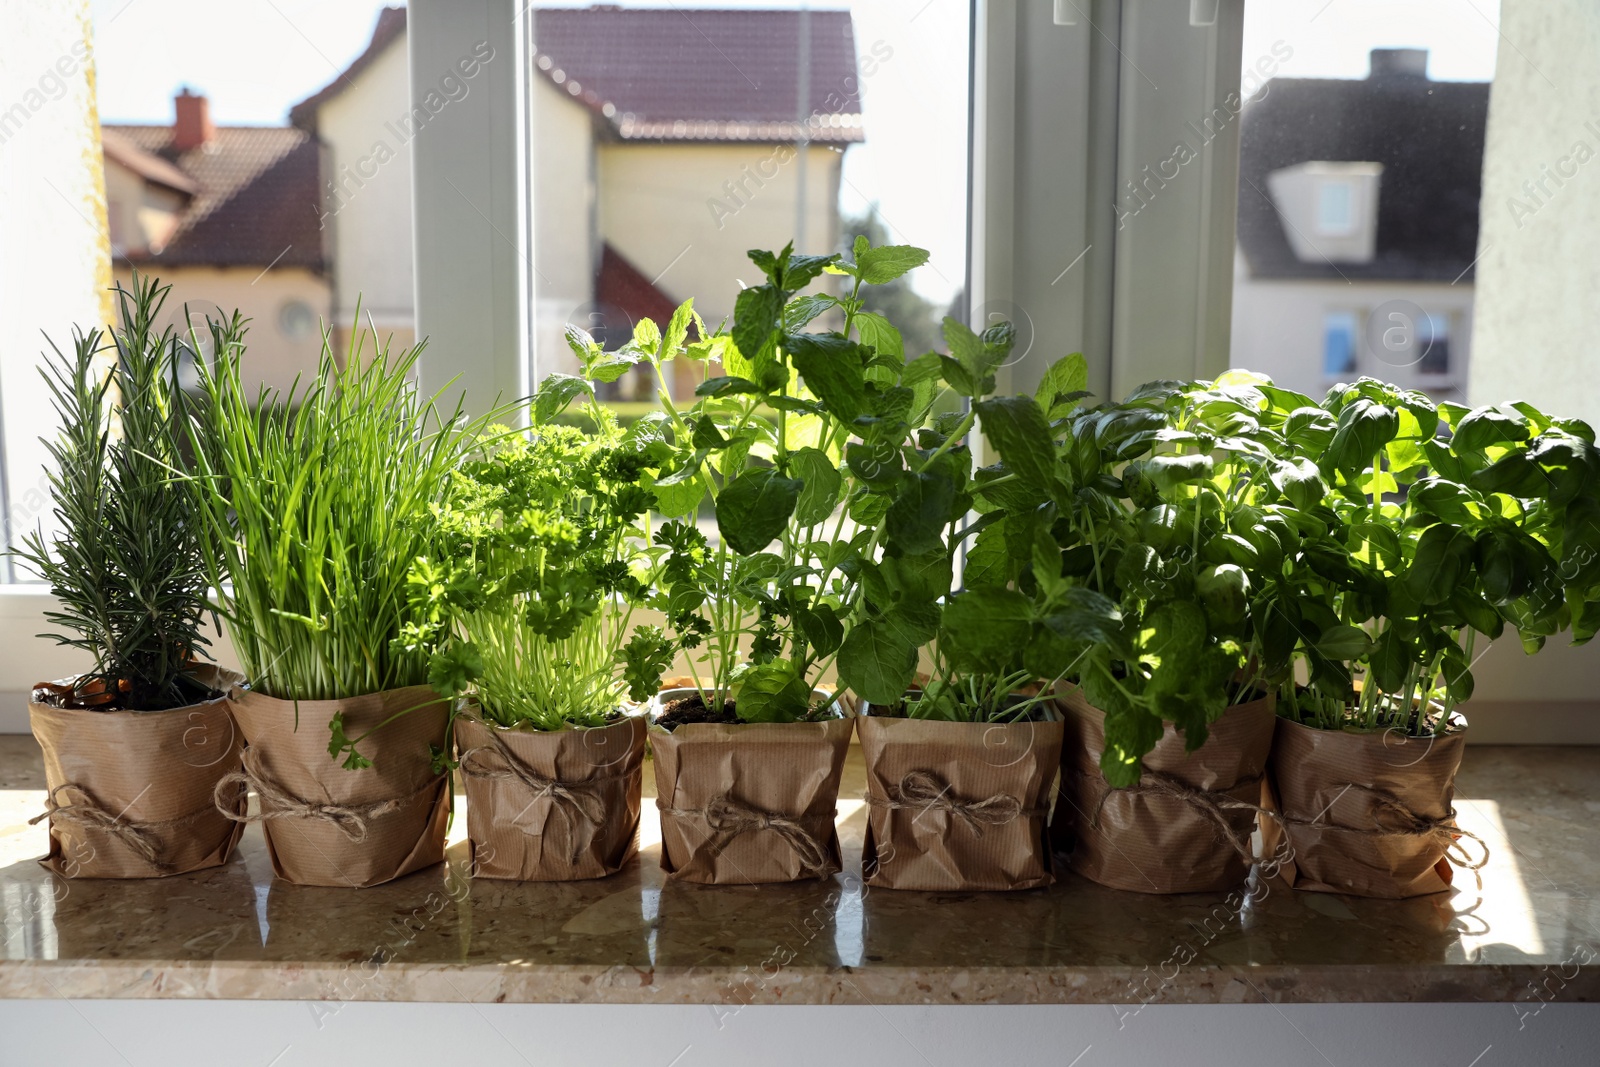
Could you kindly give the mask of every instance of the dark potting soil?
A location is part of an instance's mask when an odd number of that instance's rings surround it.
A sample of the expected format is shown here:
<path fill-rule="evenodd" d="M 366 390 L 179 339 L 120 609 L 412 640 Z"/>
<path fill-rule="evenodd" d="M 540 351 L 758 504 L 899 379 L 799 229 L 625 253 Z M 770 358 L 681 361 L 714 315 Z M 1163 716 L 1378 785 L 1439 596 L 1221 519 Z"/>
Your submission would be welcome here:
<path fill-rule="evenodd" d="M 33 702 L 53 707 L 72 710 L 157 712 L 192 706 L 222 697 L 223 693 L 187 676 L 180 675 L 174 680 L 173 691 L 166 700 L 157 702 L 146 698 L 138 702 L 130 701 L 130 691 L 109 688 L 103 678 L 84 678 L 78 686 L 46 682 L 33 687 L 31 698 Z"/>
<path fill-rule="evenodd" d="M 735 724 L 739 722 L 733 701 L 725 701 L 720 709 L 714 711 L 706 706 L 701 696 L 697 693 L 671 701 L 663 707 L 662 713 L 654 722 L 670 732 L 678 726 L 693 723 Z"/>

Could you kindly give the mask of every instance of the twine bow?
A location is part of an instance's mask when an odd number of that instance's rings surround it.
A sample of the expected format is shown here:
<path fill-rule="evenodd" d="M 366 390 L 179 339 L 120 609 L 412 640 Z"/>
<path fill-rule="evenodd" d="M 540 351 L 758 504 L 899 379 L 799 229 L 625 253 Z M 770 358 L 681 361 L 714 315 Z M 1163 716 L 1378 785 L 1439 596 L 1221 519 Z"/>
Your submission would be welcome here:
<path fill-rule="evenodd" d="M 543 776 L 518 757 L 493 727 L 487 727 L 491 744 L 472 748 L 461 754 L 458 765 L 465 776 L 485 780 L 516 780 L 528 787 L 535 800 L 550 798 L 553 810 L 563 818 L 572 847 L 570 860 L 575 863 L 586 845 L 605 820 L 605 806 L 597 791 L 603 785 L 626 779 L 633 772 L 628 770 L 607 776 L 576 781 L 563 781 Z M 496 765 L 486 762 L 486 758 L 498 756 L 501 763 Z M 580 836 L 579 830 L 587 826 L 588 836 Z"/>
<path fill-rule="evenodd" d="M 1257 861 L 1249 842 L 1251 832 L 1249 828 L 1241 835 L 1228 819 L 1225 811 L 1248 811 L 1254 814 L 1278 815 L 1255 804 L 1239 800 L 1222 791 L 1207 790 L 1192 786 L 1177 777 L 1145 768 L 1137 785 L 1103 791 L 1095 810 L 1091 824 L 1098 829 L 1100 815 L 1107 801 L 1116 793 L 1164 796 L 1185 803 L 1210 824 L 1218 841 L 1229 845 L 1248 867 Z M 1259 784 L 1261 775 L 1235 782 L 1234 788 Z"/>
<path fill-rule="evenodd" d="M 1002 826 L 1022 816 L 1044 815 L 1044 809 L 1024 809 L 1020 800 L 1011 794 L 998 793 L 983 799 L 969 802 L 955 799 L 949 786 L 928 770 L 913 770 L 906 774 L 887 800 L 868 794 L 866 800 L 869 805 L 892 810 L 914 808 L 944 812 L 961 818 L 977 837 L 981 837 L 985 826 Z"/>
<path fill-rule="evenodd" d="M 1196 788 L 1175 777 L 1146 768 L 1139 784 L 1103 792 L 1090 824 L 1098 827 L 1100 813 L 1112 793 L 1144 793 L 1171 797 L 1189 805 L 1211 823 L 1219 839 L 1229 844 L 1247 865 L 1258 862 L 1249 843 L 1249 832 L 1239 836 L 1227 819 L 1225 811 L 1246 811 L 1255 815 L 1269 817 L 1286 826 L 1302 826 L 1363 836 L 1404 836 L 1435 839 L 1454 866 L 1474 873 L 1481 890 L 1481 871 L 1489 862 L 1490 850 L 1481 837 L 1456 825 L 1457 812 L 1452 807 L 1441 817 L 1424 816 L 1408 807 L 1399 797 L 1384 788 L 1348 782 L 1341 793 L 1357 789 L 1373 798 L 1377 812 L 1388 816 L 1388 825 L 1375 815 L 1373 828 L 1343 826 L 1325 821 L 1328 807 L 1314 817 L 1297 816 L 1234 798 L 1227 793 Z M 1461 841 L 1468 838 L 1482 849 L 1481 857 L 1474 860 Z M 1235 783 L 1235 788 L 1260 783 L 1260 775 Z"/>
<path fill-rule="evenodd" d="M 1375 816 L 1373 829 L 1345 827 L 1325 827 L 1350 833 L 1377 836 L 1405 836 L 1435 839 L 1443 848 L 1445 854 L 1456 867 L 1474 872 L 1481 890 L 1481 871 L 1489 862 L 1490 850 L 1483 838 L 1456 825 L 1457 811 L 1452 807 L 1441 817 L 1424 816 L 1411 809 L 1393 793 L 1378 787 L 1349 783 L 1346 788 L 1360 790 L 1373 798 L 1377 812 L 1390 816 L 1389 826 Z M 1482 856 L 1474 861 L 1461 839 L 1471 839 L 1482 851 Z M 1315 821 L 1288 817 L 1283 820 L 1309 826 Z"/>
<path fill-rule="evenodd" d="M 315 819 L 332 823 L 351 843 L 360 844 L 367 839 L 370 821 L 400 810 L 424 792 L 437 787 L 441 779 L 432 779 L 410 795 L 359 805 L 309 801 L 291 794 L 258 769 L 251 767 L 248 757 L 243 769 L 223 776 L 217 783 L 214 794 L 217 810 L 230 820 L 243 823 L 261 822 L 282 818 L 300 818 Z M 254 790 L 261 801 L 262 811 L 254 815 L 237 813 L 225 796 L 229 787 L 240 784 Z M 267 810 L 269 803 L 274 810 Z"/>
<path fill-rule="evenodd" d="M 120 842 L 160 873 L 172 873 L 173 866 L 159 858 L 164 844 L 161 833 L 191 823 L 212 809 L 208 807 L 172 819 L 140 822 L 114 815 L 101 805 L 87 789 L 78 783 L 67 782 L 53 788 L 46 797 L 47 811 L 29 820 L 29 826 L 49 818 L 53 826 L 58 820 L 85 828 L 99 829 Z M 69 802 L 62 803 L 61 797 L 66 797 Z"/>
<path fill-rule="evenodd" d="M 801 862 L 802 872 L 825 877 L 830 860 L 823 846 L 813 834 L 797 819 L 748 806 L 723 793 L 717 795 L 702 809 L 679 809 L 662 807 L 658 799 L 658 807 L 664 814 L 681 817 L 702 816 L 713 833 L 710 847 L 715 854 L 736 836 L 750 831 L 771 830 L 789 845 Z M 826 815 L 830 824 L 837 810 Z M 818 820 L 824 816 L 803 817 Z"/>

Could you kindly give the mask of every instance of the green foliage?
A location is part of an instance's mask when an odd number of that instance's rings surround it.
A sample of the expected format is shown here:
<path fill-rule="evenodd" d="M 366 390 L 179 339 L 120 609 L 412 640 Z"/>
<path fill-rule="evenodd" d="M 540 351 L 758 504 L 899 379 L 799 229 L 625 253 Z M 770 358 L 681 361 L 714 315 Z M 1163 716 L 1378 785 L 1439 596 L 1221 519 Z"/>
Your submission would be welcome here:
<path fill-rule="evenodd" d="M 107 343 L 99 329 L 75 333 L 71 356 L 56 348 L 53 363 L 43 372 L 62 431 L 59 439 L 44 441 L 54 464 L 47 469 L 58 533 L 48 540 L 37 530 L 25 535 L 15 555 L 47 584 L 62 607 L 46 613 L 46 621 L 66 631 L 43 635 L 93 656 L 93 667 L 75 680 L 67 705 L 156 711 L 193 703 L 210 693 L 189 675 L 208 643 L 201 632 L 208 583 L 187 492 L 177 477 L 180 342 L 170 327 L 159 332 L 155 325 L 171 287 L 134 273 L 132 290 L 116 289 L 122 323 Z"/>
<path fill-rule="evenodd" d="M 1279 469 L 1295 472 L 1272 480 L 1283 499 L 1270 506 L 1289 518 L 1294 537 L 1265 591 L 1277 601 L 1275 615 L 1293 628 L 1293 638 L 1273 640 L 1263 675 L 1279 684 L 1284 713 L 1313 725 L 1420 733 L 1448 730 L 1450 710 L 1473 691 L 1471 664 L 1476 636 L 1498 637 L 1510 624 L 1531 652 L 1556 633 L 1570 631 L 1575 644 L 1590 640 L 1600 588 L 1600 462 L 1591 428 L 1579 421 L 1554 418 L 1525 403 L 1473 409 L 1434 404 L 1421 394 L 1367 378 L 1334 387 L 1320 406 L 1260 383 L 1259 422 L 1272 432 Z M 1328 490 L 1320 500 L 1310 490 L 1317 483 Z"/>
<path fill-rule="evenodd" d="M 939 310 L 913 288 L 905 274 L 881 282 L 876 280 L 884 263 L 919 265 L 928 255 L 920 249 L 907 249 L 903 252 L 868 257 L 874 273 L 860 293 L 862 306 L 855 316 L 855 323 L 861 343 L 873 346 L 879 354 L 900 359 L 929 352 L 939 344 Z M 891 233 L 874 207 L 861 215 L 842 219 L 842 249 L 854 253 L 856 239 L 864 238 L 869 248 L 893 247 Z"/>
<path fill-rule="evenodd" d="M 934 381 L 902 387 L 903 341 L 887 318 L 864 309 L 874 286 L 892 284 L 927 258 L 924 251 L 858 241 L 849 257 L 797 255 L 792 248 L 749 253 L 765 280 L 740 292 L 731 328 L 710 332 L 686 303 L 664 334 L 645 323 L 622 352 L 599 353 L 580 335 L 573 346 L 589 376 L 612 360 L 648 363 L 663 384 L 672 359 L 715 360 L 723 373 L 702 383 L 691 408 L 679 410 L 664 386 L 658 391 L 663 412 L 642 462 L 640 480 L 667 521 L 652 532 L 650 554 L 656 567 L 651 602 L 667 619 L 662 630 L 637 633 L 620 652 L 630 686 L 641 687 L 681 653 L 690 661 L 708 707 L 731 698 L 744 721 L 783 722 L 829 712 L 814 707 L 813 684 L 832 662 L 856 663 L 866 633 L 847 644 L 845 622 L 860 600 L 860 565 L 874 556 L 878 541 L 870 529 L 844 533 L 845 514 L 861 523 L 865 498 L 849 470 L 866 469 L 887 487 L 877 516 L 898 542 L 934 547 L 938 528 L 964 505 L 944 472 L 906 470 L 899 449 L 931 406 Z M 694 514 L 709 500 L 716 519 L 717 539 L 680 518 Z M 837 275 L 851 279 L 847 293 L 805 290 Z M 915 660 L 914 646 L 896 645 L 896 656 Z"/>
<path fill-rule="evenodd" d="M 429 652 L 399 639 L 419 617 L 407 587 L 416 560 L 436 557 L 442 534 L 436 512 L 464 450 L 481 429 L 417 393 L 412 376 L 421 348 L 392 353 L 386 343 L 372 353 L 354 345 L 337 361 L 326 333 L 316 376 L 281 393 L 265 390 L 251 397 L 241 380 L 245 325 L 236 312 L 230 320 L 208 322 L 210 359 L 199 363 L 200 395 L 189 420 L 195 467 L 189 482 L 203 526 L 206 570 L 233 638 L 244 671 L 257 691 L 286 700 L 342 698 L 427 683 L 430 671 Z M 360 764 L 355 739 L 346 739 L 347 765 Z"/>
<path fill-rule="evenodd" d="M 604 724 L 620 705 L 625 683 L 616 676 L 633 607 L 645 599 L 649 568 L 634 525 L 653 503 L 649 491 L 637 484 L 644 455 L 625 441 L 616 421 L 590 399 L 595 433 L 550 423 L 562 405 L 544 401 L 543 390 L 532 400 L 537 422 L 528 435 L 491 427 L 489 443 L 452 474 L 445 497 L 436 510 L 439 527 L 437 552 L 417 558 L 406 586 L 414 617 L 400 635 L 403 647 L 430 656 L 429 682 L 445 696 L 472 694 L 486 718 L 501 725 L 545 730 Z M 545 385 L 564 394 L 572 389 L 558 378 Z M 634 690 L 639 665 L 631 665 L 625 681 Z M 649 643 L 646 631 L 633 640 Z"/>

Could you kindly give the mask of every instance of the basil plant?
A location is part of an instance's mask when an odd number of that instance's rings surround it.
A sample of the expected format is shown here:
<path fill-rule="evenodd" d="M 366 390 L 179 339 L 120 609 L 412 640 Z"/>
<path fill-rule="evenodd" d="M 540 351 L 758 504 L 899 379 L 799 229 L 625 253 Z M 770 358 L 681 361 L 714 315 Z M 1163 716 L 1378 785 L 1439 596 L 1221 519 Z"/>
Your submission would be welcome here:
<path fill-rule="evenodd" d="M 1590 640 L 1600 622 L 1600 460 L 1589 425 L 1552 417 L 1525 403 L 1470 409 L 1367 378 L 1333 388 L 1320 406 L 1300 395 L 1268 390 L 1265 416 L 1283 423 L 1285 447 L 1277 463 L 1301 500 L 1291 513 L 1300 543 L 1272 580 L 1279 590 L 1272 662 L 1283 713 L 1312 726 L 1425 734 L 1452 729 L 1452 708 L 1471 696 L 1476 641 L 1514 627 L 1529 654 L 1559 632 L 1570 631 L 1575 644 Z"/>

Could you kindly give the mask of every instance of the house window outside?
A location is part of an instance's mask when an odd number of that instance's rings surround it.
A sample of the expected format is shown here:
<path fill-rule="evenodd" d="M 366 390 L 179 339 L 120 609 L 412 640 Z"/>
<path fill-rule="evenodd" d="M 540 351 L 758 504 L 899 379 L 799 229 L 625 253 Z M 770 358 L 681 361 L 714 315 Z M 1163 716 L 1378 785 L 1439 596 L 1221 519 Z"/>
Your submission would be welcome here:
<path fill-rule="evenodd" d="M 1438 377 L 1449 375 L 1451 371 L 1449 318 L 1445 315 L 1428 313 L 1418 319 L 1416 333 L 1417 359 L 1417 371 L 1420 375 Z"/>
<path fill-rule="evenodd" d="M 312 336 L 316 328 L 316 313 L 304 300 L 292 300 L 283 304 L 279 311 L 278 326 L 284 337 L 292 341 L 302 341 Z"/>
<path fill-rule="evenodd" d="M 1331 236 L 1347 235 L 1352 232 L 1354 226 L 1352 185 L 1348 182 L 1336 180 L 1325 180 L 1318 186 L 1317 225 L 1319 234 Z"/>
<path fill-rule="evenodd" d="M 1323 372 L 1327 378 L 1339 378 L 1355 373 L 1357 366 L 1356 348 L 1357 342 L 1357 317 L 1351 312 L 1332 312 L 1324 316 L 1323 333 Z"/>

